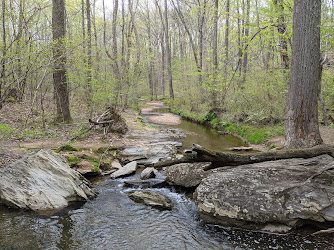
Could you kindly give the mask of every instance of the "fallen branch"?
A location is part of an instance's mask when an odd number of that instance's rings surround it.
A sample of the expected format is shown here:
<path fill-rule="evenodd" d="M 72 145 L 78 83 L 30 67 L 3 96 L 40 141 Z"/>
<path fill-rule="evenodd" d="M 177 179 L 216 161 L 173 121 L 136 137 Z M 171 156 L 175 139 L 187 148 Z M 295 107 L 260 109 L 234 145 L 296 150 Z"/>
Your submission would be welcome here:
<path fill-rule="evenodd" d="M 197 157 L 196 161 L 206 162 L 210 162 L 214 163 L 215 167 L 226 166 L 234 166 L 248 164 L 257 163 L 267 161 L 296 158 L 310 158 L 325 154 L 327 154 L 334 157 L 334 146 L 330 145 L 322 145 L 311 148 L 301 149 L 296 149 L 282 150 L 270 152 L 255 153 L 247 154 L 238 154 L 228 153 L 212 152 L 208 150 L 197 144 L 193 144 L 192 150 L 197 152 Z"/>

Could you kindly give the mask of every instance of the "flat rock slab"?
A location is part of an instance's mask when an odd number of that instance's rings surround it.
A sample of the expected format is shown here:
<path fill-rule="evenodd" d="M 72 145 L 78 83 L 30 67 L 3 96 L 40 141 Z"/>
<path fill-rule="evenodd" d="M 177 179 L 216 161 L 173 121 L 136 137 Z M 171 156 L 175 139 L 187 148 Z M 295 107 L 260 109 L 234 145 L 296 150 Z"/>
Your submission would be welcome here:
<path fill-rule="evenodd" d="M 122 168 L 116 171 L 111 174 L 111 178 L 116 178 L 128 176 L 136 172 L 137 168 L 137 163 L 138 162 L 134 161 L 127 164 Z"/>
<path fill-rule="evenodd" d="M 169 210 L 171 210 L 173 206 L 171 200 L 167 197 L 157 192 L 151 191 L 146 191 L 136 190 L 138 191 L 133 191 L 128 193 L 128 197 L 134 201 L 138 203 L 144 204 L 153 207 L 160 209 Z"/>
<path fill-rule="evenodd" d="M 28 154 L 19 160 L 0 170 L 0 204 L 4 204 L 10 207 L 20 208 L 34 210 L 48 210 L 59 209 L 67 206 L 70 201 L 84 201 L 97 196 L 91 188 L 88 181 L 76 171 L 70 168 L 59 155 L 50 150 L 40 150 L 40 151 Z"/>
<path fill-rule="evenodd" d="M 196 163 L 182 163 L 173 165 L 169 167 L 167 167 L 166 172 L 166 176 L 167 174 L 166 180 L 170 185 L 174 185 L 186 187 L 186 188 L 195 187 L 199 185 L 203 178 L 207 177 L 211 172 L 210 171 L 206 171 L 212 164 L 209 162 L 200 162 Z"/>
<path fill-rule="evenodd" d="M 215 172 L 206 177 L 197 188 L 195 194 L 198 203 L 200 216 L 207 222 L 229 226 L 238 226 L 252 229 L 256 229 L 272 231 L 285 231 L 303 224 L 305 222 L 323 223 L 328 222 L 334 223 L 334 162 L 332 157 L 327 155 L 322 155 L 317 157 L 306 159 L 297 158 L 293 159 L 273 161 L 239 166 L 235 167 L 215 169 Z"/>
<path fill-rule="evenodd" d="M 147 165 L 151 165 L 157 162 L 161 159 L 165 159 L 176 154 L 177 152 L 177 147 L 182 146 L 182 143 L 186 136 L 179 130 L 175 129 L 159 129 L 161 130 L 140 131 L 134 130 L 127 134 L 127 140 L 133 140 L 133 144 L 131 146 L 131 142 L 120 152 L 120 156 L 125 160 L 129 160 L 131 161 L 136 160 L 140 164 Z"/>

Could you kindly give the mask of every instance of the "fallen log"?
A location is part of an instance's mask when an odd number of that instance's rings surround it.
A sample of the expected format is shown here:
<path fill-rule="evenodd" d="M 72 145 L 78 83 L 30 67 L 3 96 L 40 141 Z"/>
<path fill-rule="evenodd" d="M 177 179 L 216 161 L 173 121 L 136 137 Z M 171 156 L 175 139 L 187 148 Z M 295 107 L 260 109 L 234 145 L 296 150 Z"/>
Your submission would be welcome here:
<path fill-rule="evenodd" d="M 270 161 L 283 159 L 298 158 L 310 158 L 325 154 L 327 154 L 334 157 L 334 145 L 321 145 L 310 148 L 300 149 L 293 149 L 281 150 L 269 152 L 256 153 L 240 154 L 233 153 L 213 152 L 208 150 L 197 144 L 193 144 L 192 150 L 197 153 L 196 161 L 200 162 L 212 162 L 214 166 L 213 168 L 224 166 L 233 166 Z"/>

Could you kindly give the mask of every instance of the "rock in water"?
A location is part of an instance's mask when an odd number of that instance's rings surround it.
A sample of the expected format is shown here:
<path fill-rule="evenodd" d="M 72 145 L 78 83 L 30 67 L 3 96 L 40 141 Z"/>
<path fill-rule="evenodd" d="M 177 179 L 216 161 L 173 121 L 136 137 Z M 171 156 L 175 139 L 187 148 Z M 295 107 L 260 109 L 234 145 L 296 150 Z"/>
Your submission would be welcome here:
<path fill-rule="evenodd" d="M 176 185 L 185 187 L 189 188 L 190 187 L 195 187 L 199 185 L 203 178 L 204 178 L 210 173 L 212 173 L 210 171 L 206 171 L 206 169 L 209 169 L 212 164 L 209 162 L 200 162 L 196 163 L 182 163 L 173 165 L 167 168 L 166 175 L 167 173 L 166 181 L 171 185 Z"/>
<path fill-rule="evenodd" d="M 147 179 L 154 178 L 156 175 L 158 171 L 155 168 L 151 167 L 147 167 L 149 168 L 145 168 L 141 173 L 141 179 L 144 179 L 142 180 Z"/>
<path fill-rule="evenodd" d="M 295 159 L 272 161 L 247 165 L 226 169 L 222 168 L 206 177 L 197 188 L 195 194 L 198 204 L 201 217 L 209 223 L 220 224 L 227 226 L 238 226 L 246 228 L 273 231 L 284 231 L 302 225 L 304 222 L 317 224 L 325 222 L 334 222 L 334 162 L 332 157 L 327 155 L 320 156 L 308 159 L 295 158 Z"/>
<path fill-rule="evenodd" d="M 35 210 L 42 210 L 59 209 L 67 206 L 70 201 L 83 201 L 96 196 L 90 187 L 88 181 L 77 172 L 68 166 L 59 155 L 50 150 L 40 150 L 40 151 L 28 154 L 19 160 L 0 170 L 0 204 L 4 204 L 11 207 L 21 208 Z"/>
<path fill-rule="evenodd" d="M 127 164 L 122 168 L 111 174 L 111 178 L 116 178 L 130 175 L 137 171 L 137 163 L 138 162 L 134 161 Z"/>
<path fill-rule="evenodd" d="M 172 208 L 172 204 L 171 200 L 167 197 L 159 193 L 152 191 L 146 191 L 136 190 L 138 191 L 133 191 L 128 193 L 128 197 L 134 201 L 143 204 L 153 207 L 161 209 L 171 210 Z"/>

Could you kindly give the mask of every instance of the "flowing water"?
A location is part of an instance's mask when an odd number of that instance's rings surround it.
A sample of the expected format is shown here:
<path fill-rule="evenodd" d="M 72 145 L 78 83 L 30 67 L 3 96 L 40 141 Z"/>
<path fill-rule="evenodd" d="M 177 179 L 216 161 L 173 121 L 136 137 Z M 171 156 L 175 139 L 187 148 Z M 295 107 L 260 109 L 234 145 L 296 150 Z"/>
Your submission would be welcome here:
<path fill-rule="evenodd" d="M 95 184 L 99 193 L 97 198 L 87 202 L 80 207 L 72 208 L 49 217 L 40 215 L 30 212 L 9 211 L 4 208 L 0 211 L 0 249 L 142 249 L 264 249 L 334 249 L 334 244 L 331 238 L 291 235 L 280 235 L 232 229 L 220 229 L 216 227 L 205 225 L 199 220 L 196 205 L 183 193 L 178 193 L 171 188 L 160 188 L 154 190 L 168 196 L 176 206 L 170 211 L 162 211 L 135 203 L 127 197 L 126 192 L 133 190 L 122 186 L 124 179 L 114 180 L 106 179 Z"/>
<path fill-rule="evenodd" d="M 183 192 L 176 192 L 173 187 L 153 189 L 170 198 L 175 206 L 171 211 L 162 211 L 143 205 L 137 204 L 128 198 L 126 193 L 134 189 L 124 187 L 124 180 L 140 178 L 136 175 L 122 179 L 112 180 L 108 178 L 97 181 L 93 184 L 99 193 L 98 197 L 83 204 L 77 204 L 51 216 L 40 215 L 32 212 L 11 210 L 0 208 L 0 249 L 113 249 L 212 249 L 334 249 L 334 239 L 329 236 L 313 236 L 290 234 L 282 235 L 227 228 L 220 228 L 202 223 L 198 216 L 197 205 Z M 205 134 L 214 132 L 205 128 L 197 128 L 196 133 L 192 130 L 187 132 L 194 138 L 198 135 L 200 144 L 206 147 L 210 144 L 205 145 L 201 144 L 206 140 L 212 140 L 204 138 Z M 232 140 L 220 147 L 223 148 L 240 145 L 240 141 L 234 138 L 229 138 Z M 179 127 L 185 128 L 194 127 L 187 122 L 183 122 Z M 211 144 L 215 147 L 221 138 L 215 144 Z"/>
<path fill-rule="evenodd" d="M 227 149 L 232 147 L 247 146 L 241 139 L 234 136 L 228 135 L 219 134 L 216 130 L 193 122 L 185 120 L 181 120 L 181 123 L 178 125 L 170 125 L 170 127 L 181 129 L 186 135 L 185 140 L 181 149 L 190 149 L 192 146 L 192 144 L 198 144 L 209 150 L 214 151 L 222 152 L 227 150 Z M 163 108 L 158 108 L 151 112 L 143 112 L 144 120 L 148 123 L 150 123 L 147 118 L 148 117 L 170 112 L 168 107 Z"/>

